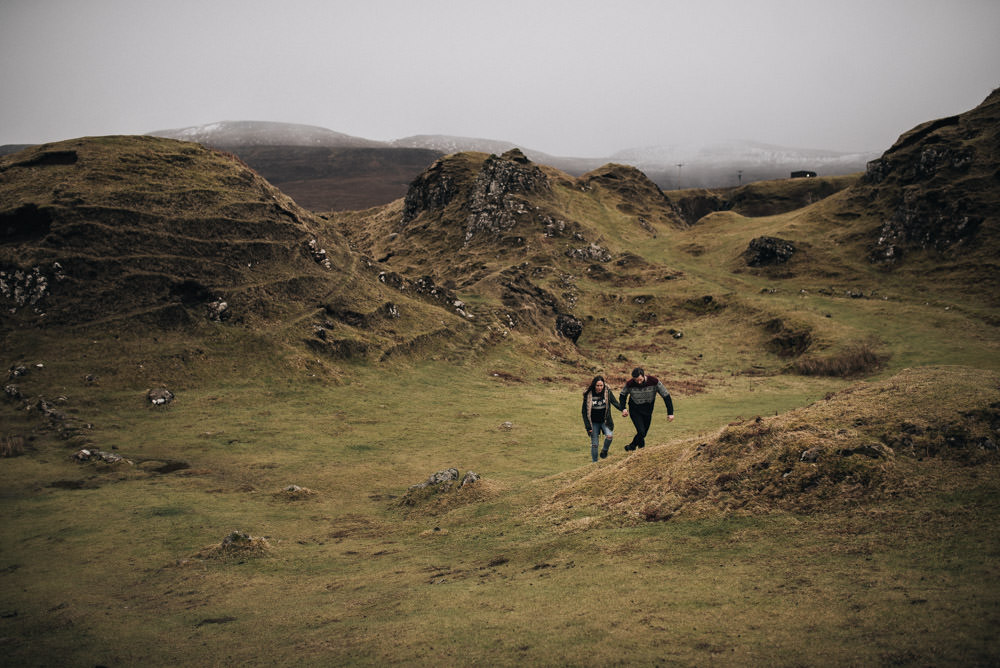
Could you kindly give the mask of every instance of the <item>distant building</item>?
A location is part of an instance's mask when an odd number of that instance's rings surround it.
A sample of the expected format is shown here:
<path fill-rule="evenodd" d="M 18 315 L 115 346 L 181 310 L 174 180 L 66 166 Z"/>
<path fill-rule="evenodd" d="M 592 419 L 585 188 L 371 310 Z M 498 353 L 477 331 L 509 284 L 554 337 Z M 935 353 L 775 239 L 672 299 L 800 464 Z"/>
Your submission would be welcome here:
<path fill-rule="evenodd" d="M 791 178 L 812 178 L 817 177 L 817 173 L 815 171 L 803 170 L 791 172 Z"/>

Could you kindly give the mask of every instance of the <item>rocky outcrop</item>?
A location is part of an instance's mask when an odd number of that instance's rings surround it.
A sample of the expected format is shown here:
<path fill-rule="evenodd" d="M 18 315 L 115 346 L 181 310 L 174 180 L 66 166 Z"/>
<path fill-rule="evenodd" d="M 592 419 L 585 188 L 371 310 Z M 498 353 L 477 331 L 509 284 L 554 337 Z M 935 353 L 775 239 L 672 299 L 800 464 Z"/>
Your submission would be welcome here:
<path fill-rule="evenodd" d="M 531 205 L 524 199 L 524 195 L 541 194 L 549 190 L 548 179 L 542 171 L 528 160 L 519 149 L 512 149 L 499 157 L 492 155 L 486 161 L 476 178 L 469 206 L 471 211 L 466 222 L 464 239 L 466 244 L 478 239 L 496 239 L 532 212 Z"/>
<path fill-rule="evenodd" d="M 564 337 L 571 340 L 575 344 L 582 333 L 583 329 L 583 322 L 579 319 L 573 316 L 565 314 L 559 314 L 556 319 L 556 329 L 559 334 Z"/>
<path fill-rule="evenodd" d="M 743 255 L 748 266 L 755 267 L 769 266 L 786 263 L 796 253 L 796 247 L 792 242 L 779 238 L 767 236 L 752 239 Z"/>
<path fill-rule="evenodd" d="M 169 390 L 163 387 L 150 389 L 147 393 L 147 401 L 153 405 L 164 405 L 174 401 L 175 395 Z"/>
<path fill-rule="evenodd" d="M 873 239 L 869 255 L 870 262 L 890 265 L 897 263 L 910 251 L 929 250 L 943 253 L 962 246 L 975 246 L 984 227 L 995 227 L 1000 200 L 996 183 L 1000 158 L 1000 90 L 993 92 L 980 106 L 966 113 L 925 123 L 905 134 L 878 159 L 870 162 L 860 185 L 852 190 L 851 202 L 860 203 L 883 220 Z"/>
<path fill-rule="evenodd" d="M 452 173 L 448 168 L 448 162 L 444 159 L 439 159 L 417 177 L 410 186 L 405 197 L 402 218 L 403 225 L 410 223 L 425 211 L 442 210 L 461 192 L 461 180 L 458 175 Z"/>

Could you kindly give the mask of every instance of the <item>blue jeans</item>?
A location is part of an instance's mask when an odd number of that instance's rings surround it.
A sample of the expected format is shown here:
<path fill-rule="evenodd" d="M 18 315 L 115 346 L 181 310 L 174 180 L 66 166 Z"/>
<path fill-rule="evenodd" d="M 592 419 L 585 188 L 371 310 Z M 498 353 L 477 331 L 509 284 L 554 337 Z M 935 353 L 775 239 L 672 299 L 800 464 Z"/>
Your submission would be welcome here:
<path fill-rule="evenodd" d="M 613 438 L 613 430 L 605 423 L 593 423 L 591 434 L 591 447 L 592 461 L 596 462 L 598 459 L 598 448 L 601 434 L 603 433 L 606 438 L 604 445 L 605 450 L 609 447 L 611 439 Z"/>

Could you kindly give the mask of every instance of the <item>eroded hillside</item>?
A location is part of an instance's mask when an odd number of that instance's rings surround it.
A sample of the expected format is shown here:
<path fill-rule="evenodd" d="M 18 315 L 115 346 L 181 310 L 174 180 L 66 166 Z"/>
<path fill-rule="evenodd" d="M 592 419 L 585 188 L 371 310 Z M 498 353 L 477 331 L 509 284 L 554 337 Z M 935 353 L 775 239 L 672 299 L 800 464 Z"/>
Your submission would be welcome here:
<path fill-rule="evenodd" d="M 283 336 L 308 342 L 312 348 L 339 357 L 378 354 L 441 334 L 452 341 L 468 327 L 450 305 L 416 293 L 404 294 L 377 280 L 375 271 L 339 235 L 231 155 L 185 142 L 147 137 L 106 137 L 81 139 L 36 147 L 4 158 L 0 165 L 0 296 L 4 306 L 0 319 L 3 328 L 97 325 L 130 329 L 184 327 L 211 321 L 286 329 Z"/>

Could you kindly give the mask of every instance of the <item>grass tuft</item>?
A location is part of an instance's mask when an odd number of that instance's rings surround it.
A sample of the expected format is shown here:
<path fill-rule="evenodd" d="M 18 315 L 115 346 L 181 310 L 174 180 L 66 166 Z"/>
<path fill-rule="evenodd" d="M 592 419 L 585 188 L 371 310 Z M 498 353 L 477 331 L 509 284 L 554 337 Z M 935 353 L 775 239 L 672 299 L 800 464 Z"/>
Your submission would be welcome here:
<path fill-rule="evenodd" d="M 5 436 L 0 442 L 0 457 L 5 458 L 17 457 L 23 455 L 25 451 L 25 441 L 23 437 L 17 436 Z"/>

